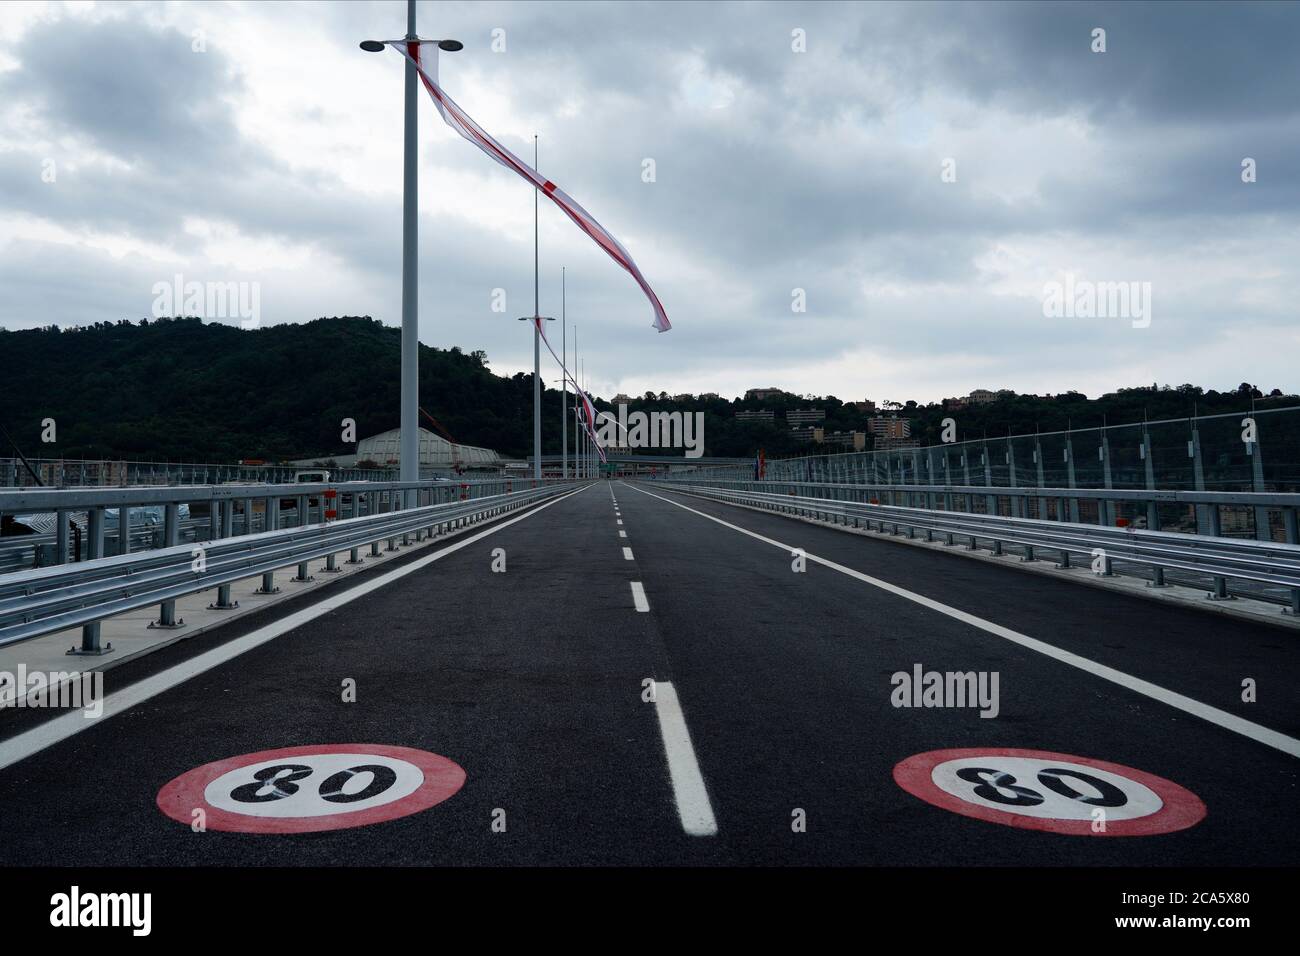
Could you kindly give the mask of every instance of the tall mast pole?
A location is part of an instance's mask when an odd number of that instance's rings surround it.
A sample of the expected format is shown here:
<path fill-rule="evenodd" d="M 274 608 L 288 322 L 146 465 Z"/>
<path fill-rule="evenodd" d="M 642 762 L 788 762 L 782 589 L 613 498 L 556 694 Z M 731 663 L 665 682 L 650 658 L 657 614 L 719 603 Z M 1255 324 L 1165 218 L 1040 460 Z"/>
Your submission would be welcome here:
<path fill-rule="evenodd" d="M 566 269 L 562 266 L 562 386 L 563 390 L 562 401 L 562 465 L 561 480 L 568 478 L 568 463 L 567 416 L 568 412 L 567 401 L 567 323 L 566 300 Z"/>
<path fill-rule="evenodd" d="M 534 448 L 534 480 L 542 479 L 541 448 L 541 391 L 540 364 L 540 322 L 538 254 L 538 208 L 539 190 L 535 185 L 534 232 L 534 243 L 535 263 L 534 276 L 535 298 L 534 321 L 534 355 L 535 361 L 534 384 L 534 420 L 533 424 Z M 534 170 L 538 167 L 537 134 L 534 138 L 535 153 Z"/>
<path fill-rule="evenodd" d="M 400 424 L 399 478 L 403 481 L 416 481 L 420 478 L 419 456 L 418 381 L 419 374 L 418 297 L 417 254 L 418 250 L 417 215 L 418 204 L 417 69 L 408 58 L 405 64 L 403 259 L 400 391 L 401 395 Z M 408 0 L 407 21 L 407 41 L 416 41 L 416 0 Z M 417 493 L 412 488 L 404 493 L 405 507 L 414 507 Z"/>

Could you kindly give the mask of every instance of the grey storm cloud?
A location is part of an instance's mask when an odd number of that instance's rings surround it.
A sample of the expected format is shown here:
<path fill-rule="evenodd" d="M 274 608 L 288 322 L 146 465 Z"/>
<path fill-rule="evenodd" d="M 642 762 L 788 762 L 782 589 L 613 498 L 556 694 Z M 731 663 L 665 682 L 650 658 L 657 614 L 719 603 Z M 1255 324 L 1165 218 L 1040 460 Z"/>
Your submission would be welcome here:
<path fill-rule="evenodd" d="M 784 370 L 869 351 L 881 364 L 962 363 L 992 386 L 1018 386 L 1028 367 L 1062 376 L 1056 391 L 1075 386 L 1071 374 L 1115 385 L 1137 365 L 1166 380 L 1241 381 L 1255 370 L 1204 365 L 1205 344 L 1229 339 L 1238 325 L 1274 338 L 1240 354 L 1243 363 L 1293 346 L 1296 281 L 1284 258 L 1295 251 L 1300 190 L 1299 8 L 1296 4 L 1104 3 L 421 3 L 422 32 L 460 37 L 467 48 L 443 64 L 442 81 L 467 111 L 493 97 L 542 131 L 542 167 L 626 243 L 667 305 L 675 330 L 657 337 L 635 284 L 598 252 L 566 238 L 571 313 L 601 379 L 710 389 L 711 376 L 744 371 L 757 384 L 783 384 Z M 39 237 L 0 244 L 0 321 L 10 327 L 146 315 L 151 281 L 211 269 L 189 219 L 232 223 L 242 236 L 310 250 L 309 265 L 218 277 L 262 279 L 266 321 L 302 321 L 335 313 L 397 319 L 400 206 L 356 189 L 327 163 L 298 164 L 255 137 L 239 112 L 258 101 L 236 50 L 193 55 L 175 6 L 100 4 L 108 15 L 35 18 L 1 54 L 18 65 L 0 72 L 0 213 L 71 232 L 121 236 L 167 249 L 182 267 Z M 503 237 L 499 224 L 442 207 L 422 215 L 422 339 L 433 344 L 485 349 L 501 371 L 531 364 L 513 316 L 531 310 L 531 230 Z M 1037 289 L 1044 279 L 1105 254 L 1159 274 L 1163 310 L 1149 333 L 1045 322 Z M 340 62 L 356 62 L 358 39 L 400 34 L 403 3 L 222 6 L 223 18 L 252 17 L 287 34 L 306 23 Z M 420 102 L 426 196 L 442 188 L 430 165 L 515 186 L 523 210 L 528 190 L 443 127 L 426 101 Z M 38 141 L 100 152 L 116 163 L 75 163 L 54 189 L 41 181 Z M 375 112 L 400 115 L 400 60 L 374 57 Z M 810 380 L 848 396 L 877 393 L 872 378 L 842 370 Z M 559 255 L 543 247 L 543 311 L 558 314 Z M 326 102 L 297 106 L 297 118 L 329 131 L 342 115 Z M 339 164 L 360 154 L 359 130 L 337 129 L 329 150 Z M 1009 278 L 1030 269 L 1014 289 L 998 287 L 986 263 L 1009 250 Z M 1294 369 L 1275 357 L 1258 377 L 1295 387 Z M 509 290 L 509 315 L 489 311 L 492 289 Z M 1255 158 L 1260 181 L 1244 187 L 1239 163 Z M 1093 28 L 1107 30 L 1107 53 L 1088 50 Z M 493 29 L 504 29 L 509 53 L 488 52 Z M 791 313 L 792 289 L 806 290 L 809 312 Z M 940 181 L 940 162 L 956 158 L 958 182 Z M 806 32 L 808 53 L 790 50 L 794 29 Z M 656 161 L 656 182 L 640 179 L 645 158 Z M 544 223 L 569 228 L 554 209 L 543 208 Z M 301 67 L 328 73 L 329 55 Z M 501 134 L 523 156 L 532 144 Z M 1250 254 L 1235 274 L 1229 257 Z"/>

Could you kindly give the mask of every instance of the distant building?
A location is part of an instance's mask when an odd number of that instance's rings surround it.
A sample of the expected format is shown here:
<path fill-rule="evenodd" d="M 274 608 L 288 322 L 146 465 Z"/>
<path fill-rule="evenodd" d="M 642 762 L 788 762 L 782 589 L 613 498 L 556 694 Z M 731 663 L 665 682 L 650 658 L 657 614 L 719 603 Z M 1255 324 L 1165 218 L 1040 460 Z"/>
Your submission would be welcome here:
<path fill-rule="evenodd" d="M 721 396 L 717 393 L 713 392 L 707 392 L 703 393 L 700 393 L 698 397 L 701 400 L 718 400 Z"/>
<path fill-rule="evenodd" d="M 969 394 L 968 401 L 972 404 L 988 404 L 994 402 L 997 398 L 997 394 L 990 390 L 986 389 L 975 389 Z"/>
<path fill-rule="evenodd" d="M 695 401 L 695 396 L 689 393 L 681 393 L 683 394 L 674 395 L 671 399 L 675 402 L 691 402 Z"/>
<path fill-rule="evenodd" d="M 418 445 L 420 466 L 443 469 L 464 468 L 494 468 L 500 465 L 501 459 L 497 452 L 489 449 L 466 445 L 454 444 L 426 429 L 420 427 Z M 358 441 L 356 456 L 334 456 L 341 464 L 344 457 L 352 457 L 359 461 L 373 461 L 382 466 L 400 464 L 400 429 L 393 429 Z"/>
<path fill-rule="evenodd" d="M 871 413 L 876 411 L 876 403 L 873 401 L 868 399 L 862 401 L 854 402 L 853 405 L 858 411 L 866 413 Z"/>
<path fill-rule="evenodd" d="M 790 437 L 798 442 L 805 443 L 822 443 L 824 438 L 824 428 L 815 426 L 790 428 Z"/>
<path fill-rule="evenodd" d="M 866 433 L 861 431 L 837 431 L 824 434 L 822 440 L 824 444 L 845 448 L 852 451 L 861 451 L 865 449 L 866 441 Z"/>
<path fill-rule="evenodd" d="M 911 437 L 911 423 L 909 419 L 892 416 L 876 416 L 867 420 L 867 432 L 877 438 L 904 439 Z"/>
<path fill-rule="evenodd" d="M 623 393 L 619 393 L 613 397 L 612 402 L 614 404 L 626 404 L 634 401 L 631 397 Z"/>
<path fill-rule="evenodd" d="M 785 394 L 783 390 L 778 388 L 756 388 L 745 391 L 745 399 L 753 399 L 762 400 L 773 397 L 778 397 Z"/>
<path fill-rule="evenodd" d="M 740 410 L 735 413 L 735 419 L 738 421 L 757 421 L 774 422 L 775 411 L 771 409 L 764 409 L 762 410 Z"/>
<path fill-rule="evenodd" d="M 792 425 L 799 424 L 805 424 L 825 420 L 826 413 L 824 409 L 796 409 L 785 412 L 785 418 L 788 423 Z"/>

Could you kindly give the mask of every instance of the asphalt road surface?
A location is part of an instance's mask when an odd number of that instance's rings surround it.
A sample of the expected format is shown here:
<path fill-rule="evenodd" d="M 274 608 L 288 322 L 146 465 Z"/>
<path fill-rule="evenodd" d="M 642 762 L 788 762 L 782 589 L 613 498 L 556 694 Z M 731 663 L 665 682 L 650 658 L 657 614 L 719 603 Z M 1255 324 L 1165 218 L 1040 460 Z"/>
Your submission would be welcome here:
<path fill-rule="evenodd" d="M 1010 569 L 697 499 L 645 483 L 599 482 L 511 521 L 484 525 L 434 561 L 441 544 L 338 583 L 328 611 L 292 627 L 321 594 L 110 670 L 106 690 L 123 696 L 153 680 L 176 685 L 102 719 L 0 770 L 0 863 L 8 865 L 538 865 L 626 864 L 1107 865 L 1292 865 L 1300 858 L 1299 643 L 1291 633 L 1051 580 Z M 333 744 L 375 744 L 431 752 L 464 768 L 464 786 L 435 805 L 392 819 L 317 833 L 200 831 L 161 812 L 157 795 L 172 779 L 211 762 L 267 750 Z M 906 758 L 956 747 L 991 751 L 967 782 L 1011 809 L 1047 795 L 1043 787 L 997 763 L 1000 749 L 1035 750 L 1121 765 L 1183 787 L 1204 805 L 1204 819 L 1172 832 L 1109 836 L 1053 832 L 955 812 L 903 789 L 894 770 Z M 997 674 L 997 716 L 971 706 L 897 707 L 895 673 L 911 673 L 927 671 Z M 1118 830 L 1125 810 L 1074 776 L 1062 786 L 1090 821 L 1101 804 Z M 199 655 L 277 626 L 285 632 L 209 668 Z M 0 713 L 0 736 L 39 732 L 46 713 Z M 251 799 L 289 807 L 291 785 L 270 782 Z M 409 573 L 343 601 L 395 569 Z M 1256 682 L 1256 701 L 1241 700 L 1247 680 Z"/>

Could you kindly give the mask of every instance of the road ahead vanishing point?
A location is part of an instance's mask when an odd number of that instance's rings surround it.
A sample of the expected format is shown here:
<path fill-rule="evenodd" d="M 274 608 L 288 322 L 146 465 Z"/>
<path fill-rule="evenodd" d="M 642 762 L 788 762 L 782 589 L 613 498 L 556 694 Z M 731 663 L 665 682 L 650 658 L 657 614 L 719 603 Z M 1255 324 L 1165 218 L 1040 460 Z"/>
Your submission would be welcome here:
<path fill-rule="evenodd" d="M 0 835 L 7 863 L 88 865 L 575 864 L 1290 865 L 1300 847 L 1294 822 L 1300 654 L 1290 633 L 809 522 L 720 504 L 644 482 L 590 483 L 525 512 L 438 543 L 335 586 L 312 603 L 231 623 L 208 642 L 183 642 L 109 671 L 104 718 L 15 712 L 31 725 L 0 743 Z M 929 706 L 900 679 L 933 671 L 992 674 L 963 706 Z M 437 755 L 411 795 L 411 754 Z M 1259 681 L 1259 701 L 1242 703 L 1242 680 Z"/>

